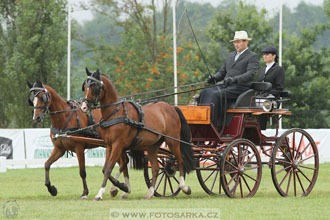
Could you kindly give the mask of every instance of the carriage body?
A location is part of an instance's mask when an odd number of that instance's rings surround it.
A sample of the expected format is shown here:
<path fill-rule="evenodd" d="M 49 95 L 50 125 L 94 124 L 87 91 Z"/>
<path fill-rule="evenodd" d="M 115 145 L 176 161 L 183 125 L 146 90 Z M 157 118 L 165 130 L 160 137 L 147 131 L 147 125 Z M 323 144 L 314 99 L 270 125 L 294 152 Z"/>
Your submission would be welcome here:
<path fill-rule="evenodd" d="M 215 195 L 219 195 L 225 192 L 228 196 L 233 198 L 238 197 L 244 198 L 253 196 L 257 191 L 261 180 L 262 172 L 262 167 L 270 167 L 273 181 L 275 187 L 281 196 L 307 196 L 311 191 L 316 181 L 319 167 L 319 162 L 317 146 L 312 138 L 308 133 L 301 129 L 289 129 L 279 136 L 279 119 L 283 116 L 288 116 L 292 113 L 287 109 L 274 109 L 271 111 L 265 111 L 261 105 L 256 104 L 256 100 L 260 97 L 255 96 L 257 90 L 249 90 L 244 93 L 228 108 L 224 117 L 218 120 L 223 120 L 222 127 L 216 128 L 211 122 L 211 112 L 212 104 L 209 106 L 179 106 L 186 118 L 190 127 L 192 135 L 192 141 L 195 146 L 194 150 L 197 163 L 196 171 L 198 179 L 202 187 L 208 194 Z M 270 119 L 275 122 L 275 134 L 272 136 L 267 136 L 261 131 L 266 129 L 267 120 Z M 282 96 L 289 96 L 287 92 Z"/>

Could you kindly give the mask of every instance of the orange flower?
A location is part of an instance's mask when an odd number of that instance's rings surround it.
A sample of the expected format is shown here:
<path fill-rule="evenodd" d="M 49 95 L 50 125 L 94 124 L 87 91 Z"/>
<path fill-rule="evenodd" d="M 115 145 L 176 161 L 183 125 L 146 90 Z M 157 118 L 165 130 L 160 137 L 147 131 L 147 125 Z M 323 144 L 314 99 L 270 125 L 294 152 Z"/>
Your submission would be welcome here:
<path fill-rule="evenodd" d="M 158 53 L 161 55 L 163 55 L 163 52 Z"/>
<path fill-rule="evenodd" d="M 115 71 L 118 73 L 121 71 L 118 69 Z"/>
<path fill-rule="evenodd" d="M 167 57 L 168 55 L 168 53 L 164 53 L 166 54 L 163 56 Z"/>
<path fill-rule="evenodd" d="M 137 94 L 138 92 L 138 90 L 137 89 L 132 93 Z"/>
<path fill-rule="evenodd" d="M 182 78 L 185 79 L 188 77 L 184 74 L 182 74 Z"/>
<path fill-rule="evenodd" d="M 152 79 L 152 78 L 149 77 L 148 80 L 150 82 L 154 81 Z"/>
<path fill-rule="evenodd" d="M 132 84 L 135 85 L 136 85 L 136 81 L 133 81 Z"/>
<path fill-rule="evenodd" d="M 155 66 L 157 66 L 157 63 L 152 64 Z"/>
<path fill-rule="evenodd" d="M 177 74 L 180 74 L 182 72 L 178 71 L 177 70 Z"/>
<path fill-rule="evenodd" d="M 189 55 L 185 58 L 190 59 L 191 56 Z"/>
<path fill-rule="evenodd" d="M 122 65 L 123 63 L 121 60 L 119 64 Z"/>
<path fill-rule="evenodd" d="M 169 50 L 172 51 L 174 49 L 171 47 L 169 47 Z"/>
<path fill-rule="evenodd" d="M 134 52 L 131 50 L 128 52 L 131 54 Z"/>
<path fill-rule="evenodd" d="M 167 71 L 172 72 L 172 68 L 171 67 L 167 69 L 169 70 Z"/>
<path fill-rule="evenodd" d="M 129 82 L 125 84 L 127 85 L 125 86 L 130 87 L 130 83 Z"/>
<path fill-rule="evenodd" d="M 199 56 L 196 56 L 197 61 L 199 58 Z"/>
<path fill-rule="evenodd" d="M 200 74 L 196 71 L 196 72 L 193 73 L 196 75 Z"/>
<path fill-rule="evenodd" d="M 151 69 L 151 74 L 156 73 L 154 74 L 159 74 L 159 73 L 158 69 L 154 68 Z"/>
<path fill-rule="evenodd" d="M 118 55 L 117 57 L 116 55 L 115 60 L 118 61 L 119 59 Z"/>
<path fill-rule="evenodd" d="M 189 42 L 188 47 L 191 47 L 193 45 L 190 43 Z"/>
<path fill-rule="evenodd" d="M 148 84 L 147 83 L 146 88 L 149 88 L 150 86 L 150 84 Z"/>
<path fill-rule="evenodd" d="M 166 39 L 163 37 L 161 37 L 161 40 L 164 41 Z"/>
<path fill-rule="evenodd" d="M 177 98 L 180 100 L 182 99 L 181 95 Z"/>

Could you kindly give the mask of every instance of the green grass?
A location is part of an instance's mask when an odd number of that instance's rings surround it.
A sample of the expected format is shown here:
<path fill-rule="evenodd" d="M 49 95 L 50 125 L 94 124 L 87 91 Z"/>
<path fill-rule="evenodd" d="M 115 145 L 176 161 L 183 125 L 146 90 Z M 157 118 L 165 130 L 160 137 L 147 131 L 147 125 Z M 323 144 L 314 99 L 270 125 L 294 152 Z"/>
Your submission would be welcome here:
<path fill-rule="evenodd" d="M 51 169 L 50 176 L 52 184 L 56 186 L 58 190 L 58 195 L 54 198 L 48 193 L 47 189 L 44 185 L 44 169 L 31 169 L 9 170 L 5 173 L 0 173 L 0 219 L 6 219 L 2 212 L 2 207 L 5 202 L 9 200 L 16 200 L 20 208 L 18 217 L 15 219 L 45 219 L 49 220 L 54 219 L 109 219 L 109 209 L 122 208 L 193 208 L 197 210 L 200 208 L 216 208 L 220 209 L 221 219 L 330 219 L 330 164 L 321 164 L 318 179 L 312 192 L 308 197 L 296 198 L 284 198 L 279 195 L 273 185 L 268 167 L 263 167 L 263 174 L 261 183 L 258 191 L 253 198 L 245 199 L 230 199 L 224 195 L 216 197 L 207 195 L 200 187 L 195 173 L 188 175 L 186 180 L 187 184 L 191 186 L 192 193 L 189 197 L 180 192 L 178 196 L 170 198 L 153 198 L 149 200 L 142 199 L 147 191 L 142 171 L 130 170 L 130 176 L 132 191 L 127 200 L 122 200 L 119 196 L 112 198 L 109 194 L 109 188 L 110 184 L 108 182 L 106 194 L 104 194 L 103 201 L 97 202 L 92 200 L 100 188 L 103 177 L 101 171 L 101 167 L 87 167 L 87 180 L 90 192 L 88 201 L 80 201 L 79 198 L 82 192 L 82 184 L 77 167 Z"/>

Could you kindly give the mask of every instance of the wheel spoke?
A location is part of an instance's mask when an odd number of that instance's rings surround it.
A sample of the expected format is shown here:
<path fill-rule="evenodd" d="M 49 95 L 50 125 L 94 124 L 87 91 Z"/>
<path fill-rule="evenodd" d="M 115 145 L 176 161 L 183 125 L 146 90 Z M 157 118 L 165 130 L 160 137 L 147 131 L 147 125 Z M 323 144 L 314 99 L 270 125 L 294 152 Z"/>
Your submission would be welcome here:
<path fill-rule="evenodd" d="M 278 174 L 283 171 L 290 167 L 292 165 L 288 165 L 290 166 L 285 167 L 280 170 L 275 173 Z"/>
<path fill-rule="evenodd" d="M 302 175 L 311 183 L 313 182 L 302 172 L 299 168 L 298 168 L 297 168 Z"/>
<path fill-rule="evenodd" d="M 302 155 L 303 155 L 303 154 L 311 144 L 310 142 L 304 149 L 301 153 L 299 152 L 298 151 L 299 155 L 299 156 L 297 154 L 297 160 L 298 158 L 299 157 Z"/>
<path fill-rule="evenodd" d="M 216 172 L 216 174 L 212 184 L 211 191 L 213 191 L 214 186 L 217 179 L 217 177 L 219 172 L 220 171 Z"/>
<path fill-rule="evenodd" d="M 224 172 L 224 175 L 235 173 L 237 173 L 237 170 L 235 170 L 228 172 Z"/>
<path fill-rule="evenodd" d="M 251 192 L 251 190 L 244 176 L 243 175 L 241 176 L 247 187 L 249 191 L 250 194 Z"/>
<path fill-rule="evenodd" d="M 168 178 L 169 185 L 172 195 L 174 192 L 173 187 L 171 181 L 171 180 L 172 179 Z"/>
<path fill-rule="evenodd" d="M 292 173 L 293 171 L 293 177 L 294 191 L 294 196 L 296 197 L 297 196 L 296 183 L 296 178 L 295 171 L 293 168 Z"/>
<path fill-rule="evenodd" d="M 314 170 L 315 172 L 316 168 L 307 167 L 302 165 L 301 165 L 298 166 L 306 169 Z"/>
<path fill-rule="evenodd" d="M 178 185 L 179 183 L 179 181 L 174 175 L 173 178 L 177 183 Z"/>
<path fill-rule="evenodd" d="M 292 162 L 292 161 L 284 151 L 280 145 L 279 148 L 282 152 L 285 157 L 291 162 Z"/>
<path fill-rule="evenodd" d="M 241 149 L 239 144 L 237 145 L 238 157 L 238 165 L 237 163 L 238 167 L 241 163 Z"/>
<path fill-rule="evenodd" d="M 279 185 L 281 187 L 282 184 L 288 175 L 292 168 L 290 168 L 290 169 L 283 178 Z"/>
<path fill-rule="evenodd" d="M 204 183 L 206 183 L 210 177 L 211 177 L 216 170 L 214 170 L 210 173 L 212 174 L 209 174 L 207 178 L 205 179 Z"/>
<path fill-rule="evenodd" d="M 296 172 L 297 178 L 300 185 L 304 194 L 305 194 L 305 190 L 302 183 L 298 174 L 298 172 Z"/>
<path fill-rule="evenodd" d="M 163 190 L 163 196 L 166 196 L 166 185 L 168 177 L 169 176 L 165 175 L 164 185 Z"/>
<path fill-rule="evenodd" d="M 304 135 L 302 135 L 300 140 L 299 144 L 296 155 L 295 154 L 294 159 L 297 159 L 298 158 L 299 150 L 300 152 L 300 147 L 301 147 Z"/>
<path fill-rule="evenodd" d="M 287 196 L 288 194 L 288 193 L 290 186 L 291 179 L 292 175 L 293 169 L 291 169 L 290 172 L 288 183 L 286 191 Z"/>
<path fill-rule="evenodd" d="M 290 149 L 291 156 L 290 154 L 291 157 L 291 160 L 295 159 L 294 158 L 295 143 L 295 133 L 297 132 L 293 132 L 292 143 L 292 147 L 293 148 L 288 148 Z M 292 153 L 291 150 L 291 149 L 292 149 Z"/>
<path fill-rule="evenodd" d="M 239 164 L 232 150 L 232 149 L 231 147 L 230 152 L 232 155 L 234 159 L 237 166 L 239 165 Z"/>
<path fill-rule="evenodd" d="M 239 176 L 237 176 L 237 182 L 235 179 L 235 184 L 232 190 L 231 190 L 233 193 L 234 198 L 236 194 L 236 190 L 239 182 L 238 179 L 239 181 Z"/>
<path fill-rule="evenodd" d="M 280 159 L 275 158 L 275 160 L 278 160 L 276 161 L 286 163 L 292 165 L 290 164 L 293 164 L 288 161 Z"/>
<path fill-rule="evenodd" d="M 244 169 L 246 170 L 250 170 L 257 169 L 261 166 L 257 166 L 255 167 L 250 167 Z"/>
<path fill-rule="evenodd" d="M 314 154 L 306 158 L 304 158 L 304 159 L 299 161 L 299 163 L 303 162 L 307 160 L 316 156 L 315 154 Z"/>
<path fill-rule="evenodd" d="M 228 187 L 234 179 L 238 174 L 235 174 L 230 180 L 227 184 L 228 185 L 226 185 L 228 189 L 230 187 Z"/>
<path fill-rule="evenodd" d="M 242 199 L 244 196 L 243 189 L 240 176 L 239 177 L 239 183 L 240 187 L 241 197 Z"/>
<path fill-rule="evenodd" d="M 255 157 L 256 153 L 255 153 L 244 163 L 243 167 L 244 167 L 249 163 L 250 163 L 253 158 Z"/>
<path fill-rule="evenodd" d="M 245 173 L 242 174 L 253 180 L 256 182 L 258 181 L 249 175 Z"/>
<path fill-rule="evenodd" d="M 156 192 L 159 187 L 161 183 L 163 178 L 165 175 L 165 174 L 164 172 L 160 179 L 158 183 L 156 188 L 155 189 Z"/>
<path fill-rule="evenodd" d="M 232 163 L 227 160 L 225 160 L 225 163 L 227 163 L 235 169 L 238 169 L 238 167 L 235 167 Z"/>

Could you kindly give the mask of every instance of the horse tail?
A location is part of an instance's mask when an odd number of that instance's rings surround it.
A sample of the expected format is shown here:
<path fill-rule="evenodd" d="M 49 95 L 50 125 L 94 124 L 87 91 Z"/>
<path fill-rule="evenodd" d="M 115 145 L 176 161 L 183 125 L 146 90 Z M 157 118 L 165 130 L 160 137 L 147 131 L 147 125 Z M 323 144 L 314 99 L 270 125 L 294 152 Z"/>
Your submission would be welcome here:
<path fill-rule="evenodd" d="M 130 150 L 130 153 L 129 153 L 132 158 L 132 165 L 133 169 L 140 170 L 144 169 L 146 162 L 146 158 L 144 154 L 144 151 Z"/>
<path fill-rule="evenodd" d="M 183 163 L 184 171 L 188 173 L 192 171 L 195 167 L 195 160 L 193 154 L 192 146 L 188 144 L 181 142 L 180 143 L 180 149 L 182 157 Z M 191 134 L 189 126 L 180 108 L 176 107 L 175 108 L 180 118 L 181 124 L 181 140 L 186 142 L 191 143 Z"/>

